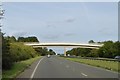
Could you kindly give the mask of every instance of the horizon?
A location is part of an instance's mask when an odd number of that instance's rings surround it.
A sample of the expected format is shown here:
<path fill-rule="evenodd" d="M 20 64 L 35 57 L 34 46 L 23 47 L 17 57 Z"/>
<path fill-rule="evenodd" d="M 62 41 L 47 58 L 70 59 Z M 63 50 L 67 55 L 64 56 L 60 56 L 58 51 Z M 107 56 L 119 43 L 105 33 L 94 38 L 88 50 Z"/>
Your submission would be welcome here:
<path fill-rule="evenodd" d="M 3 5 L 3 9 L 5 9 L 5 17 L 3 20 L 3 25 L 2 31 L 6 33 L 7 36 L 15 36 L 16 38 L 21 37 L 32 36 L 36 36 L 40 42 L 59 42 L 82 43 L 86 43 L 90 40 L 94 40 L 95 42 L 108 41 L 108 40 L 117 41 L 118 39 L 118 3 L 116 2 L 70 2 L 36 2 L 32 3 L 26 2 L 4 2 Z"/>

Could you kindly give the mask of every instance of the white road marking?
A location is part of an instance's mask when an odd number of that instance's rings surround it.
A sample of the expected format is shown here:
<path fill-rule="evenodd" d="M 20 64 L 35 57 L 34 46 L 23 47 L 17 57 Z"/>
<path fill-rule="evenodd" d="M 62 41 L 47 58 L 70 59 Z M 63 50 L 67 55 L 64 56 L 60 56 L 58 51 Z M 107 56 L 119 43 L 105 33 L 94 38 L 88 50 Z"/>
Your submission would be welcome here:
<path fill-rule="evenodd" d="M 33 78 L 36 71 L 38 67 L 38 66 L 43 59 L 44 57 L 41 59 L 40 59 L 33 72 L 30 78 L 32 79 Z"/>
<path fill-rule="evenodd" d="M 86 74 L 82 73 L 80 73 L 84 76 L 88 76 Z"/>

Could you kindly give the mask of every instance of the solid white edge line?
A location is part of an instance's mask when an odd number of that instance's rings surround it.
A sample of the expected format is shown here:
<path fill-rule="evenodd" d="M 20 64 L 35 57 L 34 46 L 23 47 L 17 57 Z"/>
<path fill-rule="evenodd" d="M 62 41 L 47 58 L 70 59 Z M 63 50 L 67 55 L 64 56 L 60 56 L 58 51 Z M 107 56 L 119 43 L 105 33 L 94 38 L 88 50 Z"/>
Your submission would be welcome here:
<path fill-rule="evenodd" d="M 43 59 L 44 57 L 41 59 L 40 59 L 33 72 L 30 78 L 32 79 L 33 78 L 36 71 L 38 67 L 38 66 Z"/>
<path fill-rule="evenodd" d="M 88 76 L 86 74 L 82 73 L 80 73 L 84 76 Z"/>

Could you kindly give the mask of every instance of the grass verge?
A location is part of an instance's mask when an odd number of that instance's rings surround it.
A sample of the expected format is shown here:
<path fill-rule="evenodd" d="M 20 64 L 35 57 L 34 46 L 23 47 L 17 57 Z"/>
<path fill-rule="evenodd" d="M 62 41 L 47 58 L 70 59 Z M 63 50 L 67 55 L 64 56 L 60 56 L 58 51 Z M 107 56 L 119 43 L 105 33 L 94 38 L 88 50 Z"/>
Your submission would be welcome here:
<path fill-rule="evenodd" d="M 33 58 L 23 61 L 18 62 L 13 65 L 12 69 L 8 70 L 4 70 L 2 73 L 2 77 L 3 79 L 6 78 L 14 78 L 19 74 L 22 72 L 35 61 L 39 59 L 40 57 L 41 56 L 36 56 L 38 57 Z"/>
<path fill-rule="evenodd" d="M 119 72 L 120 72 L 120 68 L 118 66 L 120 63 L 119 62 L 109 61 L 95 60 L 86 59 L 74 58 L 65 58 L 65 59 L 77 62 L 86 64 L 94 66 L 103 68 L 114 71 Z"/>

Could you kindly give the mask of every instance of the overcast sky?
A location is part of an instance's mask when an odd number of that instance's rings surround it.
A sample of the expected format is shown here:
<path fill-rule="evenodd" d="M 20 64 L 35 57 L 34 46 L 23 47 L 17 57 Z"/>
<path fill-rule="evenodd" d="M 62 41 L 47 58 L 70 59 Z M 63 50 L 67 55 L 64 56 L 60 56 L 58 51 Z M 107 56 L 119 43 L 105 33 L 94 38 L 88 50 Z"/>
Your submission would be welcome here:
<path fill-rule="evenodd" d="M 17 37 L 22 36 L 37 36 L 41 43 L 42 42 L 69 42 L 82 43 L 86 43 L 90 40 L 99 41 L 111 40 L 115 41 L 118 40 L 118 3 L 112 2 L 84 2 L 58 2 L 45 2 L 47 3 L 41 2 L 25 2 L 19 2 L 17 3 L 13 2 L 9 3 L 5 2 L 4 4 L 3 2 L 3 7 L 5 10 L 5 17 L 3 21 L 3 25 L 2 31 L 6 33 L 6 35 L 13 35 Z"/>

